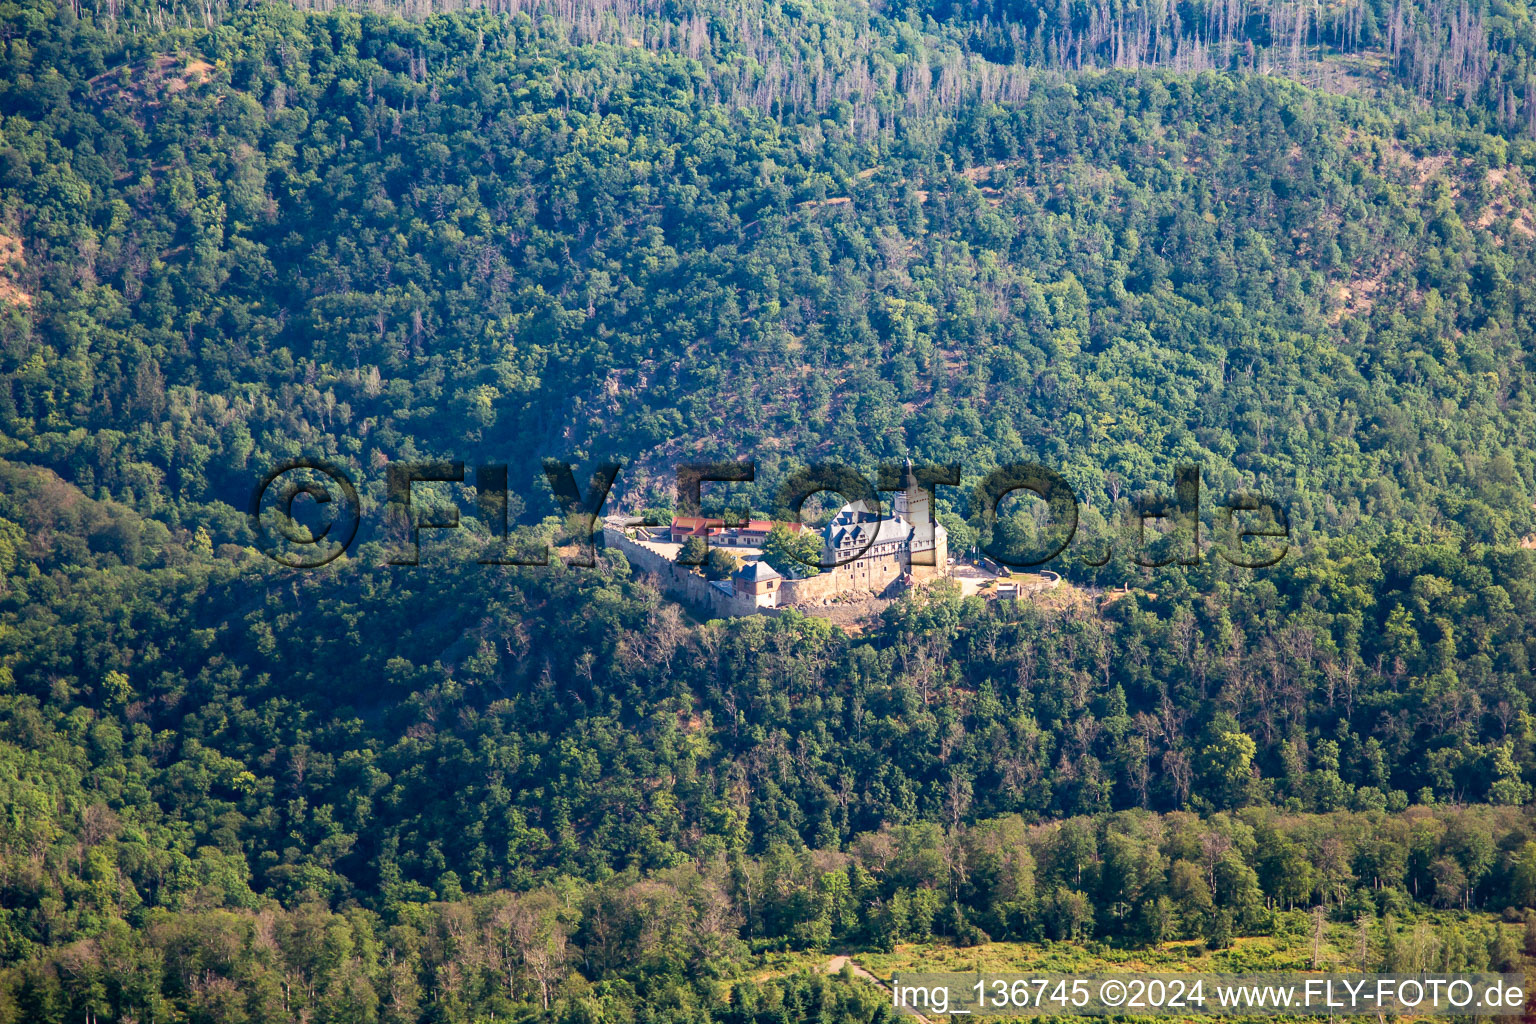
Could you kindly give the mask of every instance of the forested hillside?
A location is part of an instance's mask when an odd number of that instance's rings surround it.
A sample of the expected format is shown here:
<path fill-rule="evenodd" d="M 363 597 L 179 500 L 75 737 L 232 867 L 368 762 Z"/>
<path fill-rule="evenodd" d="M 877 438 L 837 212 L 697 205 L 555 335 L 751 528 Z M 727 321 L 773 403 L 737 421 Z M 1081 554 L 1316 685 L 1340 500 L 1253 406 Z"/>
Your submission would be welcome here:
<path fill-rule="evenodd" d="M 1353 967 L 1517 968 L 1536 947 L 1536 724 L 1536 471 L 1531 314 L 1536 305 L 1536 101 L 1529 11 L 1516 4 L 1146 5 L 789 2 L 507 5 L 445 12 L 29 2 L 0 10 L 0 1021 L 387 1021 L 880 1019 L 890 1008 L 851 979 L 735 981 L 767 956 L 940 942 L 1093 943 L 1098 953 L 1185 941 L 1241 967 L 1234 937 L 1310 935 L 1310 909 L 1362 939 Z M 1133 585 L 1119 600 L 1042 608 L 964 597 L 946 585 L 905 597 L 857 636 L 803 615 L 700 622 L 610 552 L 594 568 L 486 566 L 473 488 L 452 488 L 464 525 L 423 537 L 420 567 L 387 565 L 382 513 L 389 465 L 424 458 L 508 463 L 520 522 L 556 532 L 538 460 L 623 461 L 614 504 L 667 510 L 677 463 L 755 457 L 759 478 L 730 499 L 762 511 L 794 465 L 830 457 L 864 472 L 905 456 L 962 465 L 964 486 L 938 492 L 955 551 L 983 537 L 969 488 L 996 465 L 1034 460 L 1060 470 L 1084 504 L 1078 541 L 1055 567 L 1080 587 Z M 1276 567 L 1140 566 L 1118 532 L 1135 497 L 1169 493 L 1175 464 L 1198 463 L 1209 501 L 1253 489 L 1286 506 L 1293 544 Z M 345 465 L 365 496 L 361 544 L 322 571 L 287 570 L 260 556 L 245 507 L 260 475 L 301 454 Z"/>

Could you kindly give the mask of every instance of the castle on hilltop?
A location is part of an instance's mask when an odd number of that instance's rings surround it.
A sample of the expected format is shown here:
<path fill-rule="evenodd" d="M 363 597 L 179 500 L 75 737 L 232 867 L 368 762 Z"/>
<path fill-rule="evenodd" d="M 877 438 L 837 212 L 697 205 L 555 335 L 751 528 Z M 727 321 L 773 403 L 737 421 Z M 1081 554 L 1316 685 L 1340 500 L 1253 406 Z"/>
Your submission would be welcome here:
<path fill-rule="evenodd" d="M 725 527 L 722 520 L 678 516 L 667 529 L 630 537 L 618 523 L 605 524 L 605 540 L 624 551 L 632 563 L 661 575 L 665 589 L 677 596 L 726 615 L 765 613 L 792 606 L 813 615 L 816 608 L 878 602 L 893 598 L 899 590 L 950 574 L 946 528 L 929 520 L 928 492 L 914 485 L 909 472 L 906 489 L 895 492 L 890 514 L 883 516 L 860 500 L 844 505 L 822 531 L 821 573 L 790 579 L 762 560 L 757 549 L 775 523 L 757 519 L 736 528 Z M 702 537 L 739 555 L 745 563 L 727 580 L 709 580 L 674 561 L 677 548 L 690 537 Z M 807 530 L 801 523 L 786 524 L 794 533 Z"/>

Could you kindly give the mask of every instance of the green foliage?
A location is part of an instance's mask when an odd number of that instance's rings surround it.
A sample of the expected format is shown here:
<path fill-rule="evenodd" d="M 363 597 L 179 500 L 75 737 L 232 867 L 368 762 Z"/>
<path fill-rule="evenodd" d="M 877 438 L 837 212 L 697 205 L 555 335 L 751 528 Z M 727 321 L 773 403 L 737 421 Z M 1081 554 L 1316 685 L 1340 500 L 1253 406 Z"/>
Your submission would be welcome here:
<path fill-rule="evenodd" d="M 1345 4 L 1305 14 L 1284 39 L 1263 4 L 1190 52 L 1203 9 L 1174 27 L 1133 3 L 1107 38 L 1089 5 L 688 4 L 660 11 L 463 11 L 422 20 L 261 4 L 199 11 L 32 0 L 7 8 L 0 93 L 0 1020 L 847 1020 L 889 1019 L 879 997 L 846 981 L 804 977 L 717 986 L 753 950 L 1045 938 L 1132 946 L 1191 939 L 1240 960 L 1236 936 L 1306 927 L 1307 907 L 1364 932 L 1378 965 L 1408 971 L 1512 964 L 1512 931 L 1469 915 L 1536 908 L 1531 650 L 1536 638 L 1536 406 L 1528 324 L 1536 304 L 1530 30 L 1523 10 L 1470 11 L 1466 38 L 1424 5 Z M 954 461 L 965 475 L 936 501 L 956 552 L 980 541 L 972 486 L 994 465 L 1037 461 L 1059 470 L 1083 501 L 1079 537 L 1059 567 L 1077 593 L 1135 583 L 1127 597 L 1037 606 L 963 599 L 953 586 L 907 596 L 856 636 L 800 614 L 694 624 L 614 555 L 591 569 L 482 566 L 487 523 L 429 538 L 421 568 L 390 567 L 377 534 L 326 570 L 295 574 L 260 560 L 243 507 L 261 472 L 298 454 L 335 459 L 382 508 L 386 465 L 424 457 L 510 464 L 517 521 L 557 529 L 538 460 L 625 458 L 624 500 L 665 522 L 672 462 L 757 456 L 760 477 L 731 500 L 762 509 L 795 459 Z M 1208 509 L 1242 489 L 1275 495 L 1290 511 L 1292 551 L 1275 571 L 1137 563 L 1133 501 L 1166 493 L 1175 462 L 1199 462 Z M 775 528 L 764 556 L 783 575 L 815 575 L 820 539 Z M 1352 97 L 1308 87 L 1378 59 L 1383 77 Z M 999 529 L 1025 547 L 1045 524 L 1024 504 Z M 733 556 L 714 550 L 705 571 L 728 576 Z"/>
<path fill-rule="evenodd" d="M 783 523 L 773 525 L 765 540 L 762 549 L 762 560 L 786 578 L 801 578 L 819 575 L 821 570 L 822 544 L 821 535 L 813 531 L 793 533 Z"/>
<path fill-rule="evenodd" d="M 706 567 L 706 574 L 710 579 L 722 580 L 728 578 L 741 567 L 741 560 L 737 555 L 722 548 L 710 548 L 707 558 Z"/>
<path fill-rule="evenodd" d="M 689 537 L 680 547 L 675 557 L 675 561 L 680 565 L 699 566 L 704 564 L 711 550 L 703 537 Z"/>

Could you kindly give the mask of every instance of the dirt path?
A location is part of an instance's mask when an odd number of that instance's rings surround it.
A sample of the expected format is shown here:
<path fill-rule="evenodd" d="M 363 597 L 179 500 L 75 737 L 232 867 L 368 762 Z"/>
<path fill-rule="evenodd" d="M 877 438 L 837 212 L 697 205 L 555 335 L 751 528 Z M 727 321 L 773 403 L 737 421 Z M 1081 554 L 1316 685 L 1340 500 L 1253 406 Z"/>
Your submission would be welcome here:
<path fill-rule="evenodd" d="M 873 984 L 888 996 L 891 995 L 890 987 L 878 977 L 845 955 L 831 957 L 825 969 L 825 974 L 837 974 L 846 966 L 850 966 L 852 974 Z M 927 1018 L 910 1007 L 898 1006 L 899 1010 L 910 1015 L 922 1024 L 933 1024 Z"/>

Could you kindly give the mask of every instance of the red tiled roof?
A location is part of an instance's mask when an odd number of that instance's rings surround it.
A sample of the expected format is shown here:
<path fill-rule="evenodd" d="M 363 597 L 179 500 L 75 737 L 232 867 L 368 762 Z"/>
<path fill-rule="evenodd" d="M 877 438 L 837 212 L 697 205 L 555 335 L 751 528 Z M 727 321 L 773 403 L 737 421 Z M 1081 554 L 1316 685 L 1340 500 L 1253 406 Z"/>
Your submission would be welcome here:
<path fill-rule="evenodd" d="M 723 528 L 723 519 L 710 519 L 694 517 L 678 517 L 673 519 L 671 526 L 672 531 L 698 532 L 708 529 L 713 529 L 717 530 Z"/>
<path fill-rule="evenodd" d="M 803 523 L 788 523 L 778 524 L 773 521 L 761 520 L 750 520 L 739 528 L 745 532 L 758 532 L 766 534 L 776 525 L 783 525 L 792 533 L 804 532 L 806 528 Z"/>
<path fill-rule="evenodd" d="M 677 517 L 672 520 L 671 528 L 672 532 L 701 536 L 711 532 L 720 532 L 726 528 L 722 519 L 694 517 Z M 766 520 L 751 520 L 738 527 L 733 528 L 741 531 L 766 534 L 778 523 Z M 806 528 L 802 523 L 784 523 L 791 533 L 805 532 Z"/>

